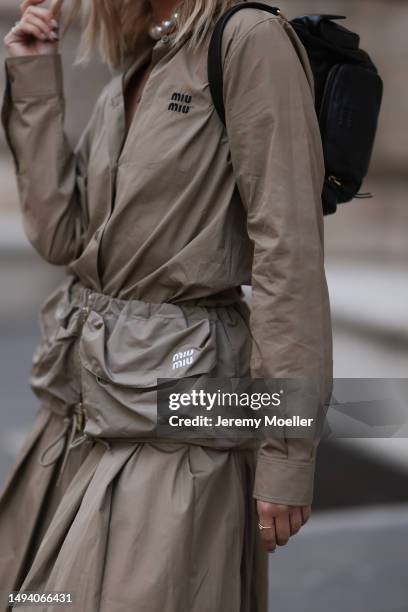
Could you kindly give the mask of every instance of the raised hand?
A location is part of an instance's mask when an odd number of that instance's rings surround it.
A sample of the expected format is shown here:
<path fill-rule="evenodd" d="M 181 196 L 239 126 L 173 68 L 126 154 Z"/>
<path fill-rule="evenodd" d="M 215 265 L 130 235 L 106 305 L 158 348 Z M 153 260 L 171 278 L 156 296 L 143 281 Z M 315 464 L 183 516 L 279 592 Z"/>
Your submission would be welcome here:
<path fill-rule="evenodd" d="M 45 0 L 24 0 L 20 7 L 22 16 L 4 39 L 4 44 L 7 50 L 9 56 L 22 56 L 43 55 L 57 53 L 59 40 L 58 21 L 62 4 L 62 0 L 54 0 L 49 8 L 41 7 Z"/>

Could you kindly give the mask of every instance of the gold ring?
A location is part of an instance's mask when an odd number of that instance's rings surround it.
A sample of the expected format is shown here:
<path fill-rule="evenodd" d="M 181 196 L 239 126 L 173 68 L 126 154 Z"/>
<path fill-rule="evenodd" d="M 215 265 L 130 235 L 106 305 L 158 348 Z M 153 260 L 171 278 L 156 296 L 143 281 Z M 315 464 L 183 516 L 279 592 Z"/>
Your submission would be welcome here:
<path fill-rule="evenodd" d="M 275 527 L 273 526 L 264 526 L 260 523 L 258 523 L 259 530 L 261 531 L 267 529 L 272 529 Z"/>

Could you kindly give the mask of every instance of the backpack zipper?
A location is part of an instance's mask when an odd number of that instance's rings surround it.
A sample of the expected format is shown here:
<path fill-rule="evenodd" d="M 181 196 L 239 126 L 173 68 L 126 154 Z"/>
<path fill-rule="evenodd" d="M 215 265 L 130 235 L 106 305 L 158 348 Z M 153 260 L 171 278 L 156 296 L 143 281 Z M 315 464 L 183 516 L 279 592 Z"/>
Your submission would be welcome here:
<path fill-rule="evenodd" d="M 342 66 L 341 64 L 336 64 L 330 69 L 325 85 L 322 97 L 319 116 L 318 118 L 321 131 L 322 141 L 324 140 L 324 136 L 325 126 L 323 125 L 323 121 L 328 104 L 329 100 L 329 90 L 334 80 L 337 76 Z M 343 186 L 342 179 L 332 174 L 326 178 L 333 185 L 340 188 Z"/>

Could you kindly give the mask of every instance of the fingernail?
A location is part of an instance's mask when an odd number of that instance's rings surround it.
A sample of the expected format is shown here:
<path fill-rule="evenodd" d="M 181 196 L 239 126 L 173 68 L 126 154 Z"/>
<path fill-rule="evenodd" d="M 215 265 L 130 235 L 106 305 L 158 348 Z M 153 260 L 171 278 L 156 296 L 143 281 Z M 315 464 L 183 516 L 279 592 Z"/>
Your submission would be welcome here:
<path fill-rule="evenodd" d="M 59 26 L 58 22 L 54 19 L 53 18 L 50 22 L 51 26 L 54 28 L 58 28 Z"/>
<path fill-rule="evenodd" d="M 55 32 L 51 32 L 51 38 L 55 40 L 58 40 L 59 39 L 59 35 Z"/>

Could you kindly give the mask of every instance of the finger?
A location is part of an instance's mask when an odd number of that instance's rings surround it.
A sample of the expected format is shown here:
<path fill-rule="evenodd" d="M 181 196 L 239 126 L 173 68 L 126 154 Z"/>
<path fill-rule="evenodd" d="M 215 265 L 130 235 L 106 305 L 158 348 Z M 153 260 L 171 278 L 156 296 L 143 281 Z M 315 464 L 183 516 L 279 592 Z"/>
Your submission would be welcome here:
<path fill-rule="evenodd" d="M 307 506 L 303 506 L 301 509 L 302 513 L 303 525 L 308 521 L 311 515 L 311 506 L 309 505 Z"/>
<path fill-rule="evenodd" d="M 290 531 L 292 536 L 299 532 L 303 524 L 303 520 L 302 511 L 300 507 L 292 507 L 294 508 L 290 508 L 289 521 L 290 519 Z"/>
<path fill-rule="evenodd" d="M 25 12 L 23 16 L 23 17 L 28 14 L 32 14 L 42 19 L 46 22 L 48 22 L 52 21 L 52 16 L 50 10 L 47 9 L 43 7 L 37 6 L 29 6 Z"/>
<path fill-rule="evenodd" d="M 58 40 L 58 35 L 53 29 L 51 25 L 50 25 L 42 19 L 30 13 L 26 13 L 20 23 L 22 24 L 27 23 L 38 28 L 44 36 L 43 40 L 47 39 L 52 40 Z"/>
<path fill-rule="evenodd" d="M 5 46 L 7 47 L 15 42 L 15 37 L 14 33 L 10 32 L 8 32 L 5 37 L 3 41 Z"/>
<path fill-rule="evenodd" d="M 258 500 L 257 503 L 257 512 L 259 520 L 259 524 L 268 528 L 260 530 L 260 535 L 263 546 L 267 552 L 275 552 L 277 544 L 276 543 L 276 537 L 274 515 L 274 511 L 272 505 Z"/>
<path fill-rule="evenodd" d="M 45 40 L 48 38 L 37 26 L 32 24 L 27 21 L 23 21 L 18 23 L 15 27 L 13 34 L 19 37 L 27 36 L 31 36 L 39 40 Z"/>
<path fill-rule="evenodd" d="M 40 19 L 48 26 L 51 31 L 53 30 L 58 31 L 59 27 L 59 24 L 57 20 L 53 18 L 49 10 L 42 7 L 37 7 L 31 6 L 26 11 L 25 15 L 29 14 L 34 15 Z"/>
<path fill-rule="evenodd" d="M 260 524 L 269 528 L 265 528 L 260 531 L 260 535 L 262 543 L 266 551 L 271 553 L 275 552 L 277 546 L 276 539 L 275 527 L 273 519 L 268 519 L 268 523 L 264 518 L 265 523 L 260 521 Z"/>
<path fill-rule="evenodd" d="M 284 546 L 288 541 L 290 537 L 290 529 L 289 512 L 284 512 L 286 513 L 281 513 L 275 517 L 275 521 L 276 541 L 279 546 Z"/>
<path fill-rule="evenodd" d="M 31 13 L 29 15 L 27 12 L 21 21 L 23 23 L 28 23 L 36 27 L 43 33 L 46 38 L 55 39 L 55 34 L 50 25 L 42 19 Z"/>
<path fill-rule="evenodd" d="M 44 3 L 44 0 L 24 0 L 20 5 L 20 10 L 23 15 L 29 6 L 35 5 L 39 5 Z"/>

